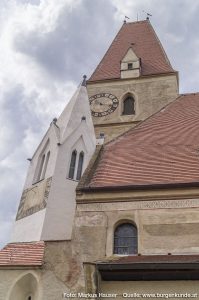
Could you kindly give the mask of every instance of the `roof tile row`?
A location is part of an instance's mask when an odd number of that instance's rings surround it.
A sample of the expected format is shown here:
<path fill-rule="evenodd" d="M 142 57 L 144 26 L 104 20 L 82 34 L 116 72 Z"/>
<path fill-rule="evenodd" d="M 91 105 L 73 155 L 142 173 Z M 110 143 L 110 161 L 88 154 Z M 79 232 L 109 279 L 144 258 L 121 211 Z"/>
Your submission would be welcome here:
<path fill-rule="evenodd" d="M 43 264 L 44 248 L 44 242 L 40 241 L 42 242 L 21 243 L 11 243 L 6 245 L 0 252 L 0 266 L 40 266 Z"/>

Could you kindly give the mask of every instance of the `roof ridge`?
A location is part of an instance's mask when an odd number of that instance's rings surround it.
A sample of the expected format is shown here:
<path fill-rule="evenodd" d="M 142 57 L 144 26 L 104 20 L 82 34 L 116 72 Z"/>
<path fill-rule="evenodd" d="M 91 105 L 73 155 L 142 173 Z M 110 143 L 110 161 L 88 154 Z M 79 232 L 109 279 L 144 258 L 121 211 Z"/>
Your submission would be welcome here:
<path fill-rule="evenodd" d="M 24 244 L 36 244 L 41 243 L 41 244 L 45 242 L 43 241 L 32 241 L 30 242 L 12 242 L 7 244 L 6 246 L 11 245 Z"/>
<path fill-rule="evenodd" d="M 181 96 L 196 95 L 198 95 L 199 93 L 199 92 L 190 92 L 192 93 L 188 93 L 178 94 Z"/>
<path fill-rule="evenodd" d="M 152 30 L 157 41 L 158 42 L 161 49 L 167 62 L 172 69 L 174 71 L 175 71 L 172 66 L 168 57 L 164 49 L 164 47 L 163 47 L 161 42 L 153 27 L 150 22 L 149 22 L 151 30 Z"/>
<path fill-rule="evenodd" d="M 124 23 L 125 25 L 139 23 L 150 23 L 150 20 L 139 20 L 141 21 L 136 21 L 128 22 Z"/>

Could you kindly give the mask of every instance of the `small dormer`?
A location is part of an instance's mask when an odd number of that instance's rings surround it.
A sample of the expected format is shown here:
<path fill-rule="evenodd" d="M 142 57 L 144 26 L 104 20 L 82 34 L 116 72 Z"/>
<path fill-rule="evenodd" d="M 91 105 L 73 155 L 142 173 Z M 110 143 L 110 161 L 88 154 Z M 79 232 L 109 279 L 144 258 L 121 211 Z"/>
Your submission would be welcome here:
<path fill-rule="evenodd" d="M 140 76 L 141 72 L 141 59 L 137 57 L 132 48 L 129 48 L 127 52 L 121 62 L 121 71 L 120 69 L 121 74 L 121 78 L 135 78 Z"/>

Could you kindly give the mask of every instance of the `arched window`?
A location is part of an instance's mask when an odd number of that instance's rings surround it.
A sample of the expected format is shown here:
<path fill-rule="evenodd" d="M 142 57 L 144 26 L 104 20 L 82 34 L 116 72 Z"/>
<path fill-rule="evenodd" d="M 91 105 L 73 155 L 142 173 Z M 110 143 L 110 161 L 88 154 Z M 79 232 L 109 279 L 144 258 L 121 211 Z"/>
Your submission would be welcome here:
<path fill-rule="evenodd" d="M 11 300 L 15 299 L 26 300 L 40 299 L 39 287 L 38 282 L 36 278 L 33 274 L 30 273 L 23 276 L 18 280 L 17 281 L 11 291 L 10 291 L 7 299 Z"/>
<path fill-rule="evenodd" d="M 133 97 L 132 96 L 128 96 L 124 99 L 123 104 L 123 115 L 128 115 L 135 114 L 135 106 L 134 108 L 135 101 Z"/>
<path fill-rule="evenodd" d="M 137 227 L 130 223 L 124 223 L 117 226 L 114 233 L 114 254 L 128 255 L 137 253 Z"/>
<path fill-rule="evenodd" d="M 44 167 L 42 173 L 41 179 L 44 179 L 45 177 L 45 175 L 47 168 L 50 156 L 50 152 L 49 150 L 46 156 Z"/>
<path fill-rule="evenodd" d="M 41 177 L 44 164 L 45 158 L 45 154 L 43 154 L 40 162 L 38 174 L 37 179 L 37 181 L 41 180 L 42 177 Z"/>
<path fill-rule="evenodd" d="M 71 179 L 74 179 L 75 168 L 76 162 L 77 151 L 75 150 L 72 152 L 70 165 L 69 172 L 69 176 L 67 176 Z"/>
<path fill-rule="evenodd" d="M 82 170 L 84 157 L 84 152 L 82 152 L 79 154 L 79 158 L 77 171 L 76 180 L 80 180 L 82 174 Z"/>

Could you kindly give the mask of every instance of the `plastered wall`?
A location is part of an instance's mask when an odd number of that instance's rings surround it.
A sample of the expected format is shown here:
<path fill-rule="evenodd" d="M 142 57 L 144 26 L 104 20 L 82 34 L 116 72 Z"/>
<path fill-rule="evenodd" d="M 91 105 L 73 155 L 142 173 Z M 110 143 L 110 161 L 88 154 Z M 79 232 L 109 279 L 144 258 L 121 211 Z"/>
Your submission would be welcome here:
<path fill-rule="evenodd" d="M 90 83 L 88 82 L 87 88 L 89 97 L 90 97 L 96 94 L 105 93 L 110 93 L 116 96 L 119 101 L 119 105 L 116 110 L 112 113 L 106 116 L 100 117 L 93 117 L 93 121 L 95 126 L 95 130 L 97 135 L 101 132 L 104 132 L 107 136 L 107 140 L 112 138 L 124 132 L 139 122 L 145 119 L 151 115 L 159 110 L 177 97 L 178 93 L 178 85 L 177 81 L 176 74 L 173 75 L 138 78 L 113 81 Z M 135 100 L 135 115 L 122 115 L 123 107 L 123 99 L 127 93 L 131 93 Z M 116 125 L 123 125 L 121 128 Z M 110 126 L 111 130 L 108 128 Z"/>

